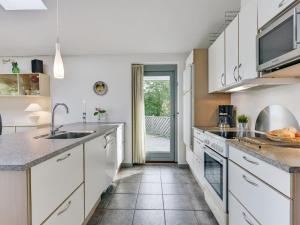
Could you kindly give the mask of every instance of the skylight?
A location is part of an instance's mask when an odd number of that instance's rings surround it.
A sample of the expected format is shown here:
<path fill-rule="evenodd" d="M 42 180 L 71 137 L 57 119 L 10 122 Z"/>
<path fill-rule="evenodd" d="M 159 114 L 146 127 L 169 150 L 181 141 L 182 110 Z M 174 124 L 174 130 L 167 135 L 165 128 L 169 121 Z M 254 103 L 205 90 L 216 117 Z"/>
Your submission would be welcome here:
<path fill-rule="evenodd" d="M 45 4 L 44 4 L 42 0 L 0 0 L 0 5 L 6 10 L 46 10 L 47 8 Z"/>

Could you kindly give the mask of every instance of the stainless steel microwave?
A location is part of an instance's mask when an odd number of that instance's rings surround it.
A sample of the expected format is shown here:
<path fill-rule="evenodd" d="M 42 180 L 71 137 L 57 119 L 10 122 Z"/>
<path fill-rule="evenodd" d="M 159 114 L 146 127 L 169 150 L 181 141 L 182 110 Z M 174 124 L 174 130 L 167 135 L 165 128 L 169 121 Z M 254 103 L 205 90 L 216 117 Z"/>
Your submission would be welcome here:
<path fill-rule="evenodd" d="M 285 12 L 285 13 L 260 32 L 257 36 L 257 70 L 262 73 L 270 72 L 300 62 L 300 4 L 298 4 Z"/>

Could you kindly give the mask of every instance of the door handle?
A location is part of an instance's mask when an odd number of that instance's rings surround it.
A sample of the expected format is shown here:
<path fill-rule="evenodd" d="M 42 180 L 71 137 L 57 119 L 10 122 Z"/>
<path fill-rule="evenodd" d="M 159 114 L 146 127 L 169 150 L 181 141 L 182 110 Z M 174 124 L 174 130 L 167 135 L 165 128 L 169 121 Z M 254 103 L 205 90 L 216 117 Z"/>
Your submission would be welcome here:
<path fill-rule="evenodd" d="M 63 157 L 56 160 L 58 162 L 64 161 L 65 160 L 71 156 L 71 153 L 68 153 L 67 155 Z"/>
<path fill-rule="evenodd" d="M 243 156 L 243 159 L 248 162 L 255 165 L 259 165 L 259 163 L 255 161 L 249 159 L 245 156 Z"/>
<path fill-rule="evenodd" d="M 238 77 L 238 81 L 241 81 L 242 80 L 241 71 L 240 70 L 242 66 L 242 63 L 240 63 L 238 67 L 239 69 Z"/>
<path fill-rule="evenodd" d="M 68 210 L 72 203 L 72 201 L 69 201 L 67 205 L 64 209 L 57 213 L 57 216 L 59 216 L 66 212 Z"/>
<path fill-rule="evenodd" d="M 278 5 L 278 8 L 281 8 L 284 4 L 286 0 L 282 0 Z"/>
<path fill-rule="evenodd" d="M 258 186 L 258 184 L 254 182 L 249 180 L 246 175 L 243 175 L 243 179 L 250 184 L 256 187 Z"/>
<path fill-rule="evenodd" d="M 235 81 L 237 82 L 238 80 L 235 75 L 236 71 L 238 67 L 236 66 L 235 65 L 233 72 L 233 76 Z"/>
<path fill-rule="evenodd" d="M 244 212 L 242 212 L 244 220 L 250 225 L 254 225 L 252 222 L 251 223 L 247 217 L 246 213 Z"/>

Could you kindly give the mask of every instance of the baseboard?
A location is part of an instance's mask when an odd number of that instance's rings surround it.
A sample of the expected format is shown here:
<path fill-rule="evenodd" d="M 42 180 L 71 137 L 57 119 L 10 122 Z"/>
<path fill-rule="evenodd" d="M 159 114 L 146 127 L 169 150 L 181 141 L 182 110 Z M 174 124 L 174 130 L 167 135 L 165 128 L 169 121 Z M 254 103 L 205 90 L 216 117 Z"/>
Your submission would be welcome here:
<path fill-rule="evenodd" d="M 131 163 L 122 163 L 121 166 L 121 168 L 129 168 L 133 167 L 133 164 Z"/>
<path fill-rule="evenodd" d="M 189 168 L 189 165 L 187 164 L 178 164 L 178 168 L 187 169 Z"/>

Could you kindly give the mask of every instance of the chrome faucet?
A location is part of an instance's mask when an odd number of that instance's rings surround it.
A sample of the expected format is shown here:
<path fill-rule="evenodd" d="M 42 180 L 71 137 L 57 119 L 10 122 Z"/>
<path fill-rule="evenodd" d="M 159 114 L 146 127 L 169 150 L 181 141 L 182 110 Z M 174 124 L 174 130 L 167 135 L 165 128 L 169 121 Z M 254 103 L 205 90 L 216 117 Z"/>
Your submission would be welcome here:
<path fill-rule="evenodd" d="M 55 111 L 58 106 L 64 106 L 65 110 L 66 108 L 66 113 L 69 113 L 69 109 L 67 105 L 64 103 L 58 103 L 53 107 L 52 114 L 51 127 L 51 131 L 50 131 L 52 136 L 54 136 L 57 131 L 62 127 L 62 125 L 56 128 L 55 127 Z"/>

